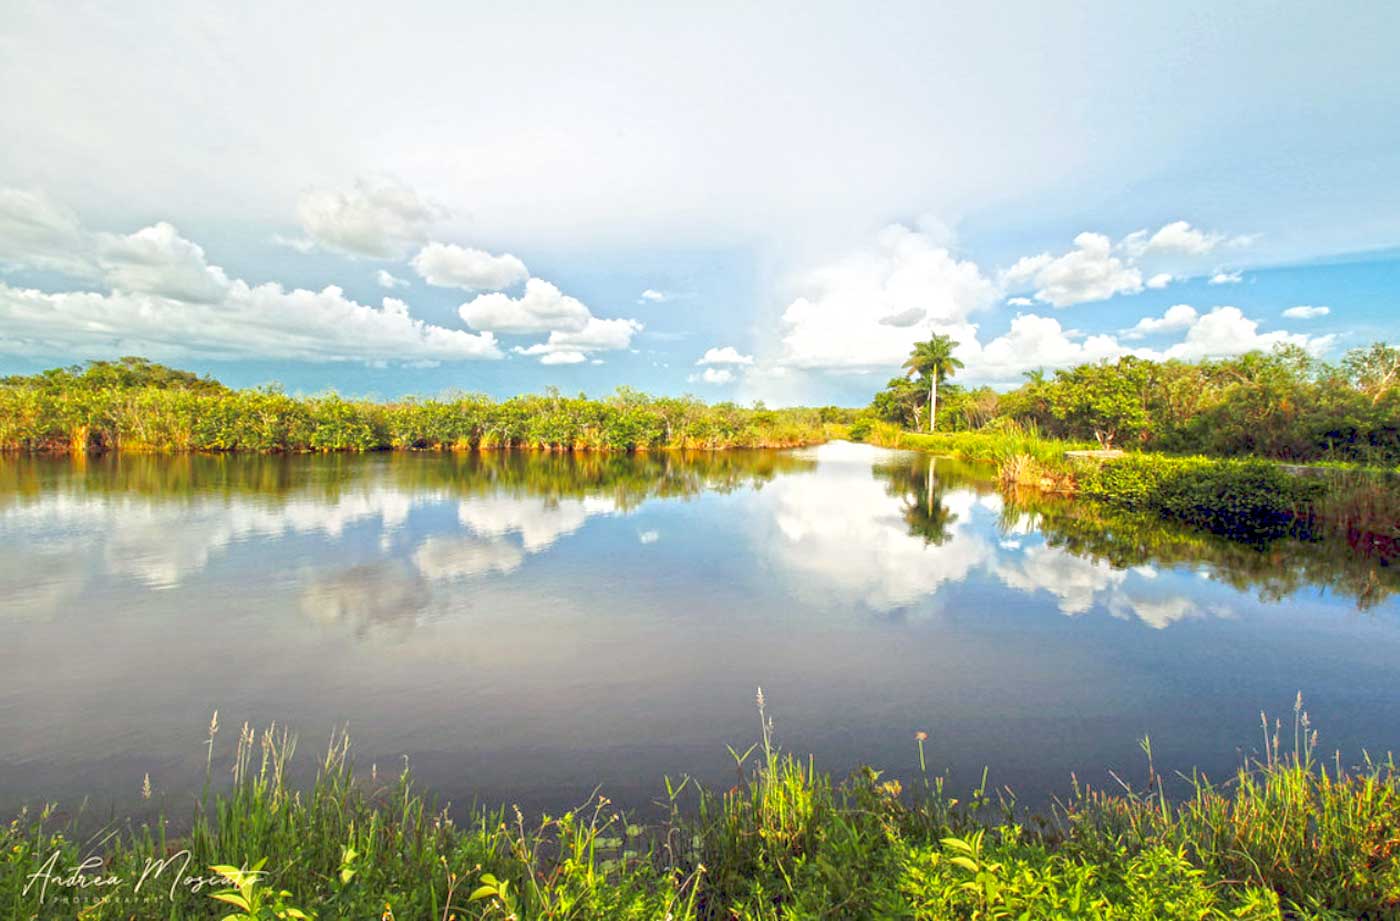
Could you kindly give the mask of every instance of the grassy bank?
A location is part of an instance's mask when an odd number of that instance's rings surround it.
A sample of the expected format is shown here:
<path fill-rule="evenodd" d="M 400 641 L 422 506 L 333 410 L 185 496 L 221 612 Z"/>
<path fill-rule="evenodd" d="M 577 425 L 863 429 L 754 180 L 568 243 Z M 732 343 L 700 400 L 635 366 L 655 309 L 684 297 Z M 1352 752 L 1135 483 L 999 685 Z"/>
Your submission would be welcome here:
<path fill-rule="evenodd" d="M 911 433 L 877 422 L 860 433 L 872 444 L 913 449 L 996 465 L 1000 481 L 1008 488 L 1031 488 L 1089 499 L 1126 511 L 1145 512 L 1242 541 L 1267 540 L 1291 534 L 1314 535 L 1336 533 L 1389 556 L 1400 550 L 1400 477 L 1388 471 L 1349 467 L 1312 468 L 1304 476 L 1277 462 L 1255 458 L 1181 457 L 1135 451 L 1114 459 L 1072 458 L 1068 452 L 1094 449 L 1095 444 L 1045 438 L 1014 426 L 991 432 Z"/>
<path fill-rule="evenodd" d="M 334 393 L 298 398 L 270 388 L 234 390 L 212 380 L 130 358 L 118 363 L 95 363 L 86 369 L 59 369 L 34 376 L 6 378 L 0 384 L 0 450 L 60 452 L 318 452 L 396 449 L 457 450 L 508 448 L 583 451 L 625 451 L 659 449 L 781 448 L 823 442 L 830 410 L 745 408 L 732 403 L 706 404 L 694 398 L 653 397 L 625 388 L 602 400 L 551 392 L 499 401 L 477 394 L 383 402 L 347 399 Z"/>
<path fill-rule="evenodd" d="M 239 732 L 231 788 L 201 797 L 186 835 L 168 838 L 165 824 L 116 823 L 94 834 L 78 833 L 51 808 L 25 813 L 0 832 L 0 912 L 5 918 L 339 918 L 930 919 L 1046 918 L 1141 919 L 1393 918 L 1400 912 L 1400 777 L 1389 760 L 1346 770 L 1340 760 L 1316 758 L 1317 739 L 1299 700 L 1288 726 L 1264 721 L 1262 754 L 1221 785 L 1196 777 L 1184 799 L 1168 799 L 1144 739 L 1148 767 L 1145 787 L 1096 791 L 1074 784 L 1054 811 L 1032 820 L 983 786 L 962 799 L 920 770 L 898 778 L 864 768 L 841 782 L 778 750 L 760 702 L 761 740 L 739 760 L 742 777 L 727 793 L 712 793 L 685 782 L 666 782 L 663 802 L 670 819 L 639 827 L 603 797 L 560 816 L 528 819 L 515 809 L 479 813 L 460 825 L 415 790 L 407 771 L 394 778 L 354 774 L 345 738 L 336 738 L 319 761 L 315 786 L 298 793 L 287 784 L 296 743 L 283 732 Z M 920 766 L 930 745 L 922 733 L 912 741 Z M 260 869 L 255 881 L 233 868 Z M 211 776 L 224 774 L 211 757 Z"/>

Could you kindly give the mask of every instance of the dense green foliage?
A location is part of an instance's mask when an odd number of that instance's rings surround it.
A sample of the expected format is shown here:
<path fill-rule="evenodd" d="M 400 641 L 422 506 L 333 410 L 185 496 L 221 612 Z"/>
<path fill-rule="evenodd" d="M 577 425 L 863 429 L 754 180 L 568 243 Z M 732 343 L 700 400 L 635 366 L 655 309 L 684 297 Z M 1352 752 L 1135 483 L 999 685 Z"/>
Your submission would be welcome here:
<path fill-rule="evenodd" d="M 1034 372 L 1020 388 L 999 394 L 989 388 L 969 391 L 949 385 L 941 389 L 943 427 L 969 431 L 1005 421 L 1033 427 L 1050 438 L 1096 441 L 1100 446 L 1137 447 L 1161 452 L 1221 456 L 1256 456 L 1299 461 L 1326 460 L 1394 466 L 1400 464 L 1400 348 L 1379 344 L 1350 351 L 1338 365 L 1317 360 L 1296 347 L 1282 347 L 1269 354 L 1255 352 L 1229 359 L 1191 363 L 1179 361 L 1154 362 L 1129 356 L 1110 364 L 1085 365 L 1058 371 L 1052 376 Z M 880 419 L 908 429 L 919 429 L 915 395 L 907 380 L 895 379 L 873 400 L 870 412 Z"/>
<path fill-rule="evenodd" d="M 1307 518 L 1312 504 L 1326 488 L 1321 481 L 1290 475 L 1271 462 L 1253 459 L 1231 460 L 1168 457 L 1149 454 L 1134 454 L 1107 463 L 1083 462 L 1076 474 L 1078 494 L 1132 511 L 1147 511 L 1229 537 L 1246 540 L 1275 538 L 1287 534 L 1298 520 Z"/>
<path fill-rule="evenodd" d="M 623 387 L 606 399 L 565 396 L 556 391 L 495 401 L 483 395 L 458 395 L 432 400 L 412 398 L 388 403 L 346 399 L 333 393 L 298 399 L 273 388 L 230 390 L 219 383 L 137 359 L 0 380 L 0 450 L 246 451 L 279 452 L 528 447 L 540 449 L 626 451 L 665 448 L 787 447 L 824 440 L 824 423 L 841 415 L 834 410 L 745 408 L 732 403 L 706 404 L 692 397 L 654 398 Z"/>
<path fill-rule="evenodd" d="M 1299 700 L 1293 711 L 1292 752 L 1285 752 L 1284 727 L 1266 722 L 1263 751 L 1225 785 L 1194 779 L 1187 797 L 1173 803 L 1149 756 L 1145 786 L 1107 793 L 1074 785 L 1069 796 L 1045 817 L 1027 817 L 1002 795 L 993 804 L 985 782 L 964 801 L 945 794 L 943 780 L 924 774 L 926 735 L 916 737 L 918 766 L 902 782 L 864 768 L 839 783 L 810 764 L 779 751 L 765 715 L 761 742 L 736 757 L 742 779 L 723 795 L 668 781 L 659 822 L 639 825 L 602 797 L 562 815 L 529 820 L 517 810 L 479 811 L 460 824 L 416 793 L 407 769 L 395 778 L 355 775 L 344 736 L 333 739 L 308 792 L 290 786 L 295 740 L 284 732 L 238 733 L 231 787 L 200 796 L 188 833 L 171 838 L 166 821 L 118 824 L 90 835 L 49 807 L 22 814 L 0 831 L 0 910 L 8 919 L 222 918 L 236 905 L 240 918 L 523 919 L 927 919 L 1307 919 L 1392 918 L 1400 911 L 1400 778 L 1390 761 L 1349 769 L 1315 759 L 1317 739 Z M 76 885 L 74 867 L 93 859 L 76 877 L 112 883 Z M 158 803 L 164 795 L 147 787 L 142 794 Z M 217 730 L 210 729 L 210 777 Z"/>
<path fill-rule="evenodd" d="M 851 437 L 890 447 L 917 449 L 952 457 L 995 464 L 1001 483 L 1009 489 L 1028 487 L 1091 499 L 1121 511 L 1150 513 L 1235 539 L 1258 543 L 1288 534 L 1340 536 L 1385 560 L 1400 553 L 1400 477 L 1380 471 L 1322 468 L 1301 477 L 1275 462 L 1254 458 L 1183 457 L 1141 452 L 1110 458 L 1072 456 L 1094 447 L 1094 443 L 1053 440 L 1013 422 L 1001 422 L 976 431 L 923 434 L 903 432 L 891 424 L 863 420 L 847 430 Z"/>

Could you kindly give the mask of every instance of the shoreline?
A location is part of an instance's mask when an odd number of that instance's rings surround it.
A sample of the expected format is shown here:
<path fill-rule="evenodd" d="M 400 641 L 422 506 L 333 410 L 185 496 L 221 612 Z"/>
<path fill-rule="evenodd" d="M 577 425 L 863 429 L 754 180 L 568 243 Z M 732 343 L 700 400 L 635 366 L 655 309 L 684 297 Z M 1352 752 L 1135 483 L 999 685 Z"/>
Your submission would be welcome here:
<path fill-rule="evenodd" d="M 256 892 L 316 917 L 455 918 L 668 917 L 675 921 L 817 915 L 865 918 L 1062 917 L 1075 899 L 1097 908 L 1089 917 L 1282 919 L 1326 912 L 1385 918 L 1400 908 L 1400 850 L 1389 836 L 1400 819 L 1400 774 L 1389 757 L 1352 768 L 1323 753 L 1299 696 L 1288 724 L 1263 718 L 1263 747 L 1220 784 L 1192 773 L 1183 796 L 1170 797 L 1144 737 L 1145 784 L 1100 790 L 1070 779 L 1069 793 L 1039 817 L 1017 809 L 1009 791 L 991 789 L 987 776 L 964 798 L 927 773 L 928 732 L 912 736 L 918 769 L 893 775 L 862 767 L 840 780 L 779 749 L 760 702 L 760 741 L 735 757 L 738 779 L 728 791 L 703 790 L 686 778 L 664 780 L 663 819 L 641 825 L 602 794 L 559 816 L 528 817 L 515 808 L 477 809 L 460 825 L 415 787 L 408 765 L 396 777 L 356 776 L 347 735 L 334 735 L 308 788 L 290 783 L 296 740 L 284 730 L 239 730 L 230 788 L 200 794 L 187 833 L 171 836 L 166 818 L 140 825 L 117 818 L 95 848 L 84 844 L 80 828 L 59 825 L 50 809 L 23 813 L 0 832 L 0 909 L 17 918 L 223 917 L 215 891 L 228 891 L 232 870 L 255 870 Z"/>

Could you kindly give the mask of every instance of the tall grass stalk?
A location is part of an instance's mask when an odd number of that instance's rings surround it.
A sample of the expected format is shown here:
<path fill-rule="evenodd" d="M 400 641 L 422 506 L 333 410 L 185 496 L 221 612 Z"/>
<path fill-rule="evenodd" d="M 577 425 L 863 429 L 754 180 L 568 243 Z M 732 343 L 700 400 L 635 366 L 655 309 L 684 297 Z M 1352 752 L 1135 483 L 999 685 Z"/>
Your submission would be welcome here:
<path fill-rule="evenodd" d="M 296 738 L 278 727 L 240 730 L 226 783 L 212 783 L 185 834 L 171 838 L 166 817 L 87 830 L 76 820 L 61 822 L 53 805 L 22 812 L 0 834 L 0 917 L 21 919 L 274 918 L 486 919 L 945 919 L 994 918 L 1172 919 L 1395 918 L 1400 911 L 1400 778 L 1390 757 L 1345 768 L 1340 755 L 1318 758 L 1318 736 L 1299 697 L 1289 726 L 1264 719 L 1264 746 L 1224 784 L 1191 774 L 1185 797 L 1172 798 L 1146 738 L 1147 784 L 1100 791 L 1072 783 L 1072 795 L 1043 816 L 1028 815 L 1003 796 L 1000 810 L 990 809 L 987 774 L 966 800 L 946 795 L 944 778 L 928 779 L 924 732 L 916 736 L 920 783 L 908 784 L 866 767 L 839 781 L 781 748 L 761 694 L 759 740 L 737 759 L 739 782 L 722 793 L 667 781 L 664 819 L 641 825 L 601 795 L 558 816 L 527 817 L 519 808 L 471 811 L 463 823 L 417 790 L 407 766 L 392 780 L 354 776 L 348 735 L 335 733 L 307 787 L 291 784 Z M 126 882 L 108 887 L 65 885 L 63 877 L 90 855 L 97 860 L 85 873 Z M 57 853 L 46 888 L 34 885 Z"/>

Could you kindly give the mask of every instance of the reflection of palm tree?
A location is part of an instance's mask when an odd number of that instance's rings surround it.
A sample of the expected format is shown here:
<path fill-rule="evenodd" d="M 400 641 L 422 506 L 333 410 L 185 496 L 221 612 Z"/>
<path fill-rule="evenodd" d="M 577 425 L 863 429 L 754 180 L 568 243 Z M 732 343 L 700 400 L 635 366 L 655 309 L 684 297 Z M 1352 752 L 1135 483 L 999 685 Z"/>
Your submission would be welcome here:
<path fill-rule="evenodd" d="M 922 473 L 913 465 L 908 470 L 907 487 L 904 494 L 903 516 L 911 536 L 923 537 L 925 544 L 941 545 L 949 539 L 951 525 L 957 521 L 957 515 L 951 512 L 942 500 L 944 487 L 935 475 L 935 464 L 933 458 L 929 458 Z"/>

